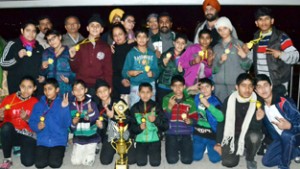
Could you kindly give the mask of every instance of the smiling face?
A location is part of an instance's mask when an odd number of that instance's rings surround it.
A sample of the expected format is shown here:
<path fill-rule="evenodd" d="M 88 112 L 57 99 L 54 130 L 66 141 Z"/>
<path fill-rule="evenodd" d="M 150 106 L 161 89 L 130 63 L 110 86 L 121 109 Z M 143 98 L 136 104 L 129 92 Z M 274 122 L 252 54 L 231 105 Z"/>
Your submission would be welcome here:
<path fill-rule="evenodd" d="M 207 5 L 205 11 L 204 12 L 205 16 L 208 21 L 213 21 L 217 19 L 218 17 L 218 13 L 216 9 L 209 5 Z"/>
<path fill-rule="evenodd" d="M 151 98 L 153 94 L 153 93 L 150 89 L 149 87 L 142 87 L 139 92 L 139 96 L 142 101 L 144 102 L 148 102 Z"/>
<path fill-rule="evenodd" d="M 186 40 L 182 38 L 178 38 L 174 41 L 176 42 L 173 42 L 174 46 L 176 52 L 180 54 L 184 49 L 186 45 Z"/>
<path fill-rule="evenodd" d="M 274 22 L 274 19 L 269 16 L 262 16 L 258 18 L 255 22 L 256 26 L 263 32 L 265 32 L 269 30 L 272 26 Z"/>
<path fill-rule="evenodd" d="M 67 31 L 67 32 L 71 34 L 78 33 L 78 29 L 79 30 L 81 25 L 80 24 L 78 20 L 76 19 L 78 18 L 71 17 L 67 19 L 65 24 L 65 28 Z"/>
<path fill-rule="evenodd" d="M 172 24 L 173 24 L 168 16 L 161 16 L 159 19 L 159 26 L 160 32 L 167 33 L 171 30 L 172 26 Z"/>
<path fill-rule="evenodd" d="M 117 27 L 114 27 L 112 31 L 113 39 L 116 43 L 118 45 L 124 44 L 126 41 L 126 34 L 121 28 Z"/>
<path fill-rule="evenodd" d="M 24 79 L 26 80 L 23 80 L 19 86 L 21 94 L 21 95 L 23 98 L 27 98 L 31 96 L 32 96 L 32 95 L 36 89 L 36 87 L 31 80 L 30 80 Z"/>
<path fill-rule="evenodd" d="M 208 48 L 212 41 L 211 35 L 207 33 L 203 33 L 199 38 L 199 42 L 202 48 L 204 49 L 208 49 Z"/>
<path fill-rule="evenodd" d="M 231 32 L 229 28 L 222 26 L 220 26 L 217 31 L 218 31 L 218 32 L 222 39 L 225 39 L 229 37 L 230 35 L 231 37 Z"/>
<path fill-rule="evenodd" d="M 86 88 L 81 84 L 80 83 L 73 86 L 72 94 L 76 97 L 76 100 L 80 101 L 84 100 L 85 96 L 85 95 L 87 92 L 87 88 Z"/>
<path fill-rule="evenodd" d="M 125 20 L 123 21 L 122 22 L 123 25 L 127 31 L 128 33 L 128 31 L 132 31 L 135 25 L 135 18 L 132 16 L 127 16 Z"/>
<path fill-rule="evenodd" d="M 149 19 L 147 23 L 148 26 L 150 30 L 157 30 L 158 28 L 158 22 L 156 17 L 153 17 Z"/>
<path fill-rule="evenodd" d="M 89 32 L 89 36 L 94 37 L 92 38 L 96 38 L 99 37 L 102 32 L 103 32 L 103 28 L 100 23 L 96 22 L 91 22 L 87 27 L 87 31 Z"/>
<path fill-rule="evenodd" d="M 110 99 L 111 89 L 105 86 L 102 86 L 98 88 L 96 92 L 96 95 L 99 96 L 97 97 L 101 99 L 101 101 L 108 101 L 106 100 Z"/>
<path fill-rule="evenodd" d="M 26 40 L 31 41 L 35 39 L 37 34 L 36 32 L 36 28 L 35 25 L 31 24 L 29 24 L 23 29 L 21 29 L 21 33 L 24 37 Z"/>
<path fill-rule="evenodd" d="M 146 47 L 147 45 L 147 43 L 149 39 L 146 33 L 142 32 L 140 33 L 138 33 L 136 39 L 137 43 L 139 47 Z"/>
<path fill-rule="evenodd" d="M 49 45 L 55 49 L 61 46 L 61 41 L 62 37 L 61 35 L 57 36 L 56 34 L 51 34 L 47 36 L 47 40 Z"/>

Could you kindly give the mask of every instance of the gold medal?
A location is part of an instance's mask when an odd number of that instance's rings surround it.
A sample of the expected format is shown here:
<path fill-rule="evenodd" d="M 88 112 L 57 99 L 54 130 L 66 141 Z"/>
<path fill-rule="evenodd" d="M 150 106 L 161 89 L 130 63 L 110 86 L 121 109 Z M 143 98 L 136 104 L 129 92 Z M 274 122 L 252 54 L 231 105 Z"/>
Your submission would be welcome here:
<path fill-rule="evenodd" d="M 199 56 L 203 57 L 204 56 L 204 52 L 203 51 L 199 51 L 198 54 Z"/>
<path fill-rule="evenodd" d="M 79 51 L 80 49 L 80 45 L 79 44 L 75 46 L 75 51 Z"/>
<path fill-rule="evenodd" d="M 54 60 L 51 58 L 48 59 L 48 64 L 53 64 Z"/>
<path fill-rule="evenodd" d="M 32 51 L 26 51 L 26 55 L 29 57 L 33 56 L 32 55 Z"/>
<path fill-rule="evenodd" d="M 227 48 L 225 51 L 225 54 L 229 54 L 230 53 L 230 49 Z"/>
<path fill-rule="evenodd" d="M 144 117 L 142 117 L 141 122 L 144 123 L 146 122 L 146 118 Z"/>
<path fill-rule="evenodd" d="M 146 66 L 145 67 L 145 71 L 148 72 L 150 71 L 150 66 L 148 65 Z"/>
<path fill-rule="evenodd" d="M 103 116 L 99 116 L 99 121 L 103 121 L 104 120 Z"/>
<path fill-rule="evenodd" d="M 256 104 L 257 109 L 261 108 L 262 105 L 260 101 L 257 101 Z"/>
<path fill-rule="evenodd" d="M 247 44 L 247 48 L 250 49 L 252 48 L 254 44 L 252 43 L 254 42 L 248 42 Z"/>
<path fill-rule="evenodd" d="M 10 104 L 6 104 L 5 107 L 6 111 L 7 110 L 11 109 L 11 105 Z"/>
<path fill-rule="evenodd" d="M 201 94 L 199 95 L 199 99 L 203 98 L 204 96 L 205 95 Z"/>
<path fill-rule="evenodd" d="M 80 113 L 78 111 L 76 114 L 76 117 L 80 117 Z"/>
<path fill-rule="evenodd" d="M 172 56 L 171 53 L 167 53 L 166 56 L 169 60 Z"/>
<path fill-rule="evenodd" d="M 45 117 L 43 116 L 40 117 L 40 122 L 44 122 L 45 121 Z"/>
<path fill-rule="evenodd" d="M 186 113 L 182 113 L 184 114 L 181 114 L 182 119 L 185 120 L 187 118 L 187 114 Z"/>

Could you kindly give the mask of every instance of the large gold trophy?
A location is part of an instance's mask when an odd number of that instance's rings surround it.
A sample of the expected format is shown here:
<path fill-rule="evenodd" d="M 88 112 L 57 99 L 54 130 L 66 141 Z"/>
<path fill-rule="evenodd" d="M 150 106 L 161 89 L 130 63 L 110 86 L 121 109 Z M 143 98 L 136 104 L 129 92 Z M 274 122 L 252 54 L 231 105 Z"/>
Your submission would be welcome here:
<path fill-rule="evenodd" d="M 116 169 L 127 169 L 129 168 L 128 163 L 128 158 L 129 157 L 125 156 L 128 152 L 128 151 L 132 144 L 132 142 L 129 138 L 129 141 L 125 141 L 125 140 L 123 137 L 124 132 L 127 130 L 128 126 L 129 125 L 125 125 L 123 120 L 125 120 L 126 119 L 125 112 L 128 108 L 128 106 L 121 101 L 119 101 L 119 102 L 113 105 L 113 107 L 117 115 L 115 116 L 118 121 L 118 127 L 116 127 L 116 129 L 119 133 L 120 134 L 120 138 L 116 141 L 112 140 L 111 144 L 112 146 L 120 156 L 120 159 L 117 160 L 115 166 Z"/>

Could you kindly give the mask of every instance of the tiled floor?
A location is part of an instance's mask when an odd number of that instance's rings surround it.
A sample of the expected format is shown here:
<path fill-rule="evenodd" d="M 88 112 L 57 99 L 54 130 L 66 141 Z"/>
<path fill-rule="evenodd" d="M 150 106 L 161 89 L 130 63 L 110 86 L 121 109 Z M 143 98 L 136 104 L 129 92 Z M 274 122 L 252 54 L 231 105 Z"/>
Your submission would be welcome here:
<path fill-rule="evenodd" d="M 163 149 L 162 154 L 162 158 L 161 165 L 155 168 L 164 169 L 202 169 L 222 169 L 226 168 L 224 167 L 219 163 L 215 164 L 212 164 L 208 159 L 206 154 L 204 157 L 205 158 L 200 161 L 194 162 L 190 165 L 185 165 L 180 162 L 176 163 L 178 164 L 171 165 L 166 162 L 164 150 L 164 142 L 162 148 Z M 65 153 L 64 163 L 61 168 L 64 169 L 80 169 L 85 168 L 90 169 L 94 168 L 101 169 L 114 169 L 114 165 L 113 164 L 106 166 L 101 165 L 99 159 L 99 153 L 96 157 L 96 161 L 94 165 L 95 166 L 90 167 L 82 166 L 73 166 L 70 161 L 71 148 L 69 147 L 67 150 L 66 155 Z M 25 167 L 21 165 L 19 157 L 13 157 L 13 162 L 14 164 L 12 168 L 15 169 L 21 169 L 25 168 Z M 246 169 L 246 165 L 245 158 L 241 156 L 240 163 L 235 169 Z M 266 169 L 269 167 L 264 167 L 261 162 L 262 156 L 256 156 L 256 160 L 258 163 L 258 169 Z M 136 165 L 132 165 L 131 164 L 130 169 L 141 169 L 139 168 L 150 169 L 155 167 L 151 167 L 148 163 L 148 165 L 144 167 L 139 167 Z M 297 164 L 293 161 L 290 167 L 292 169 L 298 169 L 300 168 L 300 164 Z M 1 162 L 3 158 L 3 154 L 1 151 L 0 156 L 0 157 Z M 30 167 L 27 169 L 33 169 L 36 167 L 32 166 L 34 167 Z M 269 168 L 271 169 L 275 169 L 278 167 L 272 167 L 274 168 Z M 117 158 L 117 156 L 114 157 Z"/>

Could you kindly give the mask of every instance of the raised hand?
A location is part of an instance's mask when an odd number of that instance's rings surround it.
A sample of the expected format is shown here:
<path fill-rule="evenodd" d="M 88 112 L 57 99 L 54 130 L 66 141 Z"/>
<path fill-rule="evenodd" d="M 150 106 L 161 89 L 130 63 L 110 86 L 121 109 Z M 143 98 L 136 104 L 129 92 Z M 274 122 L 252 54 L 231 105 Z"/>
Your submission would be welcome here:
<path fill-rule="evenodd" d="M 223 53 L 220 59 L 220 64 L 222 64 L 228 59 L 228 55 L 224 53 L 224 55 Z"/>
<path fill-rule="evenodd" d="M 103 122 L 99 120 L 96 120 L 96 126 L 101 129 L 103 128 Z"/>
<path fill-rule="evenodd" d="M 48 61 L 43 61 L 42 64 L 42 69 L 47 69 L 49 64 Z"/>
<path fill-rule="evenodd" d="M 65 75 L 61 75 L 60 77 L 63 82 L 65 83 L 69 83 L 69 78 L 64 76 Z"/>
<path fill-rule="evenodd" d="M 106 105 L 105 107 L 107 116 L 110 118 L 113 118 L 114 114 L 114 112 L 113 107 L 111 111 Z"/>
<path fill-rule="evenodd" d="M 62 107 L 64 108 L 68 106 L 69 104 L 68 97 L 68 93 L 67 93 L 63 95 Z"/>
<path fill-rule="evenodd" d="M 39 122 L 38 125 L 38 129 L 41 130 L 45 128 L 45 123 L 43 122 Z"/>
<path fill-rule="evenodd" d="M 73 125 L 77 125 L 78 121 L 79 123 L 80 117 L 74 117 L 72 121 Z"/>
<path fill-rule="evenodd" d="M 28 120 L 28 116 L 25 110 L 22 108 L 21 111 L 20 115 L 21 119 L 25 120 L 26 122 Z"/>
<path fill-rule="evenodd" d="M 177 98 L 174 96 L 172 96 L 169 101 L 168 106 L 168 107 L 171 111 L 173 107 L 176 103 L 175 99 Z"/>
<path fill-rule="evenodd" d="M 243 48 L 242 49 L 242 45 L 241 47 L 238 43 L 237 45 L 234 45 L 237 50 L 237 54 L 242 58 L 243 58 L 243 59 L 247 57 L 247 55 Z"/>
<path fill-rule="evenodd" d="M 279 129 L 284 130 L 289 130 L 291 127 L 291 123 L 284 118 L 280 118 L 276 117 L 276 120 L 278 121 L 272 121 L 271 123 L 275 124 Z"/>
<path fill-rule="evenodd" d="M 76 50 L 75 46 L 71 47 L 69 50 L 70 58 L 73 59 L 74 59 L 75 53 L 76 55 Z"/>
<path fill-rule="evenodd" d="M 130 85 L 130 81 L 127 79 L 123 79 L 121 82 L 124 87 L 129 87 Z"/>
<path fill-rule="evenodd" d="M 142 123 L 141 122 L 140 127 L 142 130 L 146 129 L 146 123 Z"/>
<path fill-rule="evenodd" d="M 270 48 L 266 48 L 266 54 L 271 54 L 275 59 L 276 57 L 276 59 L 280 57 L 281 53 L 281 51 L 279 50 L 274 49 Z"/>
<path fill-rule="evenodd" d="M 153 72 L 152 71 L 148 71 L 147 74 L 147 76 L 151 78 L 152 76 L 153 78 Z"/>
<path fill-rule="evenodd" d="M 39 83 L 43 83 L 45 81 L 45 77 L 43 76 L 38 75 L 40 76 L 37 78 L 37 80 Z"/>
<path fill-rule="evenodd" d="M 25 49 L 21 49 L 18 53 L 18 55 L 21 59 L 22 58 L 27 55 L 26 50 Z"/>
<path fill-rule="evenodd" d="M 179 62 L 178 65 L 177 70 L 178 68 L 178 72 L 183 72 L 183 68 L 181 64 L 181 62 Z"/>

